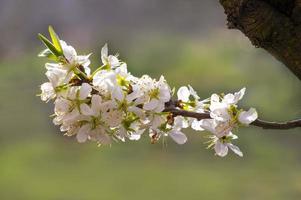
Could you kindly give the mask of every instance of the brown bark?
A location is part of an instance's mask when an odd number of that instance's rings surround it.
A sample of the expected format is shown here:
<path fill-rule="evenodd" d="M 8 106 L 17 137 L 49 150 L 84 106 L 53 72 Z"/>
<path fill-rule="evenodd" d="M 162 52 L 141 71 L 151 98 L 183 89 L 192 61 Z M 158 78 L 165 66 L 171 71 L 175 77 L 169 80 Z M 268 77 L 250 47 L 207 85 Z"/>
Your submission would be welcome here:
<path fill-rule="evenodd" d="M 258 119 L 251 123 L 252 126 L 262 127 L 260 128 L 267 129 L 271 129 L 284 130 L 297 128 L 301 128 L 301 119 L 299 119 L 283 122 L 272 122 L 259 119 Z M 172 113 L 174 117 L 177 116 L 189 117 L 194 118 L 200 120 L 205 119 L 209 119 L 211 118 L 209 113 L 200 113 L 183 110 L 180 108 L 178 108 L 178 101 L 171 101 L 166 104 L 166 107 L 164 111 L 164 112 L 168 112 Z"/>
<path fill-rule="evenodd" d="M 254 46 L 262 48 L 267 51 L 280 61 L 293 73 L 301 80 L 301 0 L 220 0 L 221 5 L 224 7 L 225 13 L 227 15 L 228 27 L 239 30 L 248 37 Z"/>

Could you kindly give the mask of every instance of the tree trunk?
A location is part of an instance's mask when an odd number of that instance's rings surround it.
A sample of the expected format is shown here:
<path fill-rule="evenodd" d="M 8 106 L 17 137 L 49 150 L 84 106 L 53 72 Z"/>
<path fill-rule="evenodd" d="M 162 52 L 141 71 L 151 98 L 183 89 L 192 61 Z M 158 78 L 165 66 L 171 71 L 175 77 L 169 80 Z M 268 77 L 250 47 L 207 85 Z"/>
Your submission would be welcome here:
<path fill-rule="evenodd" d="M 279 60 L 301 80 L 301 0 L 220 0 L 220 2 L 224 8 L 227 16 L 228 26 L 230 28 L 237 29 L 244 33 L 250 40 L 254 46 L 263 48 Z"/>

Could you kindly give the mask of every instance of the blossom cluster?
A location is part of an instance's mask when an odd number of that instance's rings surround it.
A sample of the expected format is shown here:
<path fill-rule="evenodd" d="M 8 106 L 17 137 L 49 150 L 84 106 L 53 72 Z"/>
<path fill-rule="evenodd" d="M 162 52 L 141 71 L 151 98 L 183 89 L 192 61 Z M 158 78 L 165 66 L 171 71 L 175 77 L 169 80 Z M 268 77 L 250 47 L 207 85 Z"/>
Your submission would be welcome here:
<path fill-rule="evenodd" d="M 156 80 L 147 75 L 137 77 L 128 72 L 126 63 L 120 60 L 117 55 L 110 55 L 106 44 L 101 51 L 101 57 L 102 65 L 91 74 L 89 55 L 78 55 L 75 49 L 59 38 L 50 26 L 49 30 L 52 42 L 43 36 L 38 35 L 47 48 L 38 56 L 47 57 L 54 62 L 44 64 L 47 70 L 46 75 L 49 81 L 41 85 L 41 99 L 46 102 L 54 100 L 54 113 L 53 123 L 60 126 L 60 130 L 68 136 L 75 136 L 78 142 L 95 141 L 100 145 L 110 144 L 114 141 L 139 140 L 143 133 L 148 133 L 152 143 L 157 142 L 160 138 L 169 137 L 179 144 L 186 144 L 187 138 L 182 130 L 190 127 L 197 131 L 208 131 L 210 135 L 209 147 L 213 147 L 217 155 L 222 157 L 228 154 L 228 148 L 239 156 L 243 155 L 239 148 L 231 142 L 238 137 L 231 131 L 242 125 L 248 125 L 257 119 L 257 112 L 253 107 L 247 111 L 238 108 L 237 104 L 242 98 L 245 92 L 245 88 L 236 93 L 223 95 L 214 94 L 209 98 L 202 100 L 191 86 L 180 87 L 176 93 L 177 101 L 173 100 L 173 91 L 163 76 Z M 177 115 L 165 108 L 172 102 L 177 102 L 174 109 L 197 113 L 208 113 L 208 119 L 199 119 Z"/>

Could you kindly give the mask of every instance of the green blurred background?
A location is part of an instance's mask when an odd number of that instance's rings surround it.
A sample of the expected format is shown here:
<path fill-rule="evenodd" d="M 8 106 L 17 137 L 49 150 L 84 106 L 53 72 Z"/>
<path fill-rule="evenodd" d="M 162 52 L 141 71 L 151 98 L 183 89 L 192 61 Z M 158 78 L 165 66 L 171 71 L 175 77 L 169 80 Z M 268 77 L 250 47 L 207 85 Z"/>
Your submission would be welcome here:
<path fill-rule="evenodd" d="M 44 64 L 46 60 L 37 58 L 37 53 L 44 48 L 37 38 L 37 32 L 46 33 L 49 24 L 53 25 L 62 38 L 71 44 L 82 54 L 93 52 L 92 58 L 95 68 L 100 62 L 100 48 L 107 41 L 113 52 L 120 52 L 120 58 L 127 61 L 129 69 L 135 75 L 151 74 L 154 78 L 164 74 L 171 85 L 177 87 L 190 84 L 197 90 L 201 97 L 205 98 L 214 92 L 232 92 L 246 86 L 248 91 L 241 105 L 245 107 L 255 106 L 261 118 L 272 120 L 286 120 L 296 118 L 301 115 L 301 84 L 288 70 L 263 50 L 255 49 L 243 35 L 236 31 L 226 29 L 224 12 L 217 0 L 98 0 L 62 0 L 44 1 L 0 0 L 0 139 L 0 199 L 49 200 L 129 199 L 133 200 L 148 199 L 255 199 L 301 199 L 301 130 L 278 131 L 264 130 L 254 127 L 240 129 L 237 133 L 240 137 L 236 144 L 240 146 L 245 155 L 242 159 L 232 154 L 225 158 L 215 157 L 213 151 L 206 149 L 204 134 L 199 132 L 186 131 L 190 139 L 186 145 L 178 146 L 168 139 L 166 148 L 160 143 L 151 146 L 147 134 L 141 141 L 114 144 L 110 147 L 97 147 L 95 143 L 78 144 L 74 138 L 64 137 L 52 123 L 49 117 L 52 113 L 53 103 L 44 104 L 36 95 L 39 91 L 39 85 L 46 81 Z"/>

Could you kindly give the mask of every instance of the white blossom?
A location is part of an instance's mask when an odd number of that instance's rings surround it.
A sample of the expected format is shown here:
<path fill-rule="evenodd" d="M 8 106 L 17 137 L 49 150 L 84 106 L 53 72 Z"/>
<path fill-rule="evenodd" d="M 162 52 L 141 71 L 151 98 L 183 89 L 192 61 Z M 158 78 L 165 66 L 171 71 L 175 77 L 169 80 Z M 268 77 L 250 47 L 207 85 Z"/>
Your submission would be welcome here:
<path fill-rule="evenodd" d="M 89 56 L 91 55 L 91 54 L 83 56 L 81 55 L 77 55 L 77 53 L 75 49 L 71 46 L 66 43 L 65 41 L 61 40 L 60 39 L 60 43 L 63 50 L 64 57 L 66 58 L 67 62 L 68 63 L 65 63 L 64 67 L 68 69 L 71 69 L 78 65 L 80 65 L 84 67 L 85 71 L 85 73 L 89 75 L 90 73 L 90 68 L 88 67 L 90 64 Z"/>
<path fill-rule="evenodd" d="M 168 136 L 172 138 L 177 144 L 182 144 L 186 143 L 187 139 L 186 135 L 180 130 L 183 128 L 187 128 L 188 126 L 187 122 L 185 121 L 184 117 L 180 116 L 174 118 L 174 121 L 172 125 L 166 124 L 164 124 L 165 127 L 152 128 L 151 127 L 149 136 L 151 137 L 153 141 L 157 141 L 162 136 Z"/>
<path fill-rule="evenodd" d="M 138 102 L 143 102 L 144 104 L 143 109 L 150 111 L 158 112 L 162 112 L 164 110 L 165 104 L 165 103 L 169 101 L 171 97 L 171 91 L 169 86 L 166 82 L 165 78 L 162 75 L 157 83 L 157 81 L 151 81 L 148 79 L 141 79 L 142 81 L 142 86 L 144 93 L 143 97 L 139 99 L 138 98 Z M 143 80 L 147 80 L 144 82 L 143 84 Z"/>
<path fill-rule="evenodd" d="M 51 99 L 55 98 L 56 94 L 55 90 L 50 82 L 45 82 L 47 83 L 43 83 L 40 87 L 41 91 L 41 100 L 44 101 L 49 101 Z"/>
<path fill-rule="evenodd" d="M 183 128 L 187 128 L 188 126 L 188 125 L 184 118 L 180 116 L 176 117 L 175 117 L 174 121 L 174 125 L 173 123 L 171 130 L 166 133 L 175 141 L 175 142 L 179 144 L 183 144 L 186 143 L 187 139 L 186 135 L 180 130 Z"/>
<path fill-rule="evenodd" d="M 229 148 L 236 154 L 241 157 L 243 156 L 243 154 L 239 148 L 231 143 L 231 140 L 237 139 L 237 136 L 231 133 L 226 136 L 219 138 L 216 136 L 212 136 L 211 138 L 212 140 L 210 145 L 214 146 L 214 149 L 217 156 L 223 157 L 227 155 L 228 154 L 228 150 Z"/>
<path fill-rule="evenodd" d="M 101 52 L 101 59 L 104 66 L 108 66 L 112 68 L 115 68 L 119 66 L 120 64 L 120 62 L 118 58 L 116 57 L 118 56 L 109 55 L 108 52 L 108 45 L 106 44 L 102 47 Z"/>
<path fill-rule="evenodd" d="M 251 108 L 247 111 L 243 111 L 239 113 L 238 118 L 239 122 L 245 125 L 248 125 L 253 122 L 258 118 L 258 115 L 255 109 L 253 108 Z"/>
<path fill-rule="evenodd" d="M 214 148 L 216 155 L 223 157 L 227 155 L 229 147 L 238 156 L 243 155 L 239 148 L 231 142 L 238 137 L 231 132 L 242 125 L 249 125 L 257 119 L 258 115 L 255 109 L 251 108 L 247 111 L 238 108 L 237 104 L 243 97 L 245 93 L 245 87 L 238 92 L 224 95 L 212 94 L 210 98 L 202 100 L 195 90 L 189 85 L 180 87 L 176 94 L 177 98 L 175 108 L 184 111 L 207 114 L 211 118 L 201 120 L 194 118 L 177 115 L 167 110 L 165 106 L 172 103 L 172 92 L 163 75 L 159 80 L 154 79 L 147 75 L 137 77 L 128 72 L 127 64 L 113 55 L 109 55 L 107 44 L 102 48 L 101 53 L 102 66 L 91 74 L 89 66 L 90 62 L 89 55 L 84 56 L 78 55 L 75 49 L 60 39 L 61 50 L 56 63 L 46 63 L 46 75 L 49 80 L 41 85 L 41 99 L 45 101 L 54 100 L 54 113 L 53 123 L 60 126 L 60 130 L 67 136 L 75 136 L 78 142 L 94 141 L 101 145 L 108 145 L 114 141 L 139 140 L 148 129 L 152 144 L 162 137 L 169 137 L 178 144 L 183 144 L 187 142 L 187 136 L 181 131 L 189 127 L 198 131 L 206 130 L 210 132 L 210 142 L 209 146 Z"/>

